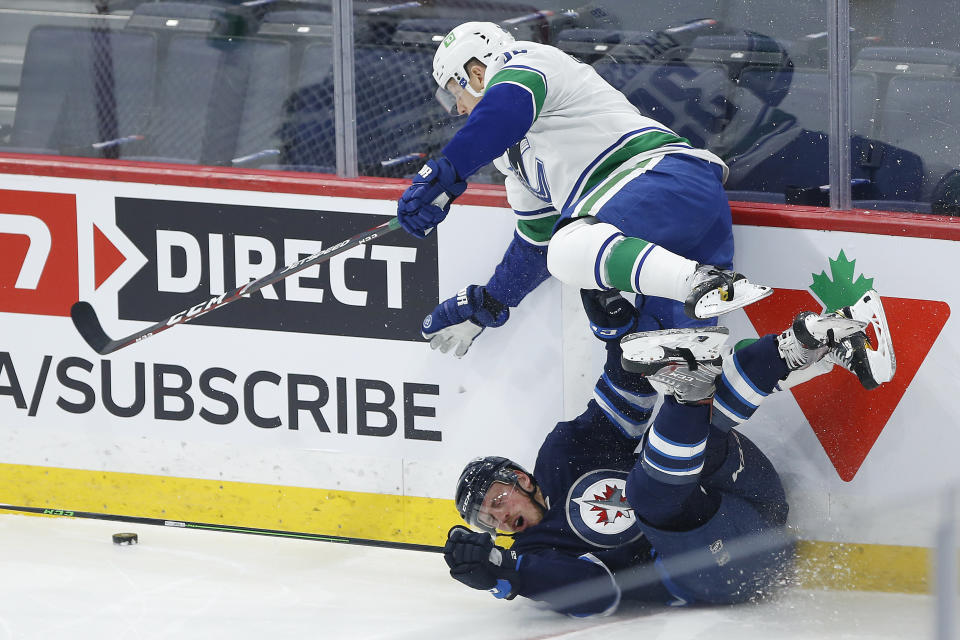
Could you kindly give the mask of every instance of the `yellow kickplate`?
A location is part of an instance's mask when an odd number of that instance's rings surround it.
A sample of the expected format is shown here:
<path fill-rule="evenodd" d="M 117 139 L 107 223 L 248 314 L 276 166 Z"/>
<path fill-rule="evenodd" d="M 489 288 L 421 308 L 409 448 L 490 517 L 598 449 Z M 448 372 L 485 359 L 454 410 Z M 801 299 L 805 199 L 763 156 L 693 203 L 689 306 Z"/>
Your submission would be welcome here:
<path fill-rule="evenodd" d="M 460 520 L 451 500 L 447 500 L 238 482 L 6 464 L 0 464 L 0 502 L 13 505 L 198 522 L 211 524 L 250 527 L 438 546 L 444 545 L 448 529 Z"/>
<path fill-rule="evenodd" d="M 261 484 L 7 464 L 0 464 L 0 502 L 12 505 L 186 521 L 228 526 L 248 527 L 443 547 L 449 527 L 461 523 L 452 500 Z M 800 587 L 916 593 L 929 592 L 930 552 L 928 548 L 888 545 L 802 541 L 798 545 L 797 581 Z M 510 540 L 501 537 L 497 542 L 509 547 Z"/>

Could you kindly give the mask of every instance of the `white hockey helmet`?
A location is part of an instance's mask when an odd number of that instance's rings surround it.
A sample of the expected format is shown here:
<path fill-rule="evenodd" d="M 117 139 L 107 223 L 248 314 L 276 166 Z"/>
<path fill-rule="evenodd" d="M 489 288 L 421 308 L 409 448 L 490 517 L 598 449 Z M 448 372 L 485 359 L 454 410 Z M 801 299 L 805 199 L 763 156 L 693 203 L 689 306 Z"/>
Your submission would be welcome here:
<path fill-rule="evenodd" d="M 514 41 L 513 36 L 497 24 L 490 22 L 467 22 L 456 27 L 445 37 L 438 48 L 433 61 L 433 77 L 439 86 L 436 97 L 445 108 L 456 115 L 456 96 L 446 89 L 448 83 L 452 78 L 460 88 L 469 92 L 476 97 L 481 97 L 470 85 L 465 66 L 473 58 L 488 66 L 494 55 L 507 44 Z"/>

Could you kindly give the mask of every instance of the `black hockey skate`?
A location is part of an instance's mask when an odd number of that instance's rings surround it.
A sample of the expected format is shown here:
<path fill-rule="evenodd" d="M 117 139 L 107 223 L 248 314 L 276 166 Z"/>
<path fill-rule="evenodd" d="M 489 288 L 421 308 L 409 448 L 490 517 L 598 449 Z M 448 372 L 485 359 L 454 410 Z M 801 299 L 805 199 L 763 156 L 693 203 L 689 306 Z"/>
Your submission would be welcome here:
<path fill-rule="evenodd" d="M 839 340 L 837 345 L 833 346 L 826 356 L 827 360 L 841 366 L 856 375 L 862 386 L 867 389 L 873 389 L 893 379 L 896 369 L 896 360 L 888 325 L 880 296 L 875 290 L 870 290 L 854 305 L 840 309 L 836 313 L 871 326 L 875 337 L 874 344 L 868 337 L 866 331 L 859 331 Z"/>

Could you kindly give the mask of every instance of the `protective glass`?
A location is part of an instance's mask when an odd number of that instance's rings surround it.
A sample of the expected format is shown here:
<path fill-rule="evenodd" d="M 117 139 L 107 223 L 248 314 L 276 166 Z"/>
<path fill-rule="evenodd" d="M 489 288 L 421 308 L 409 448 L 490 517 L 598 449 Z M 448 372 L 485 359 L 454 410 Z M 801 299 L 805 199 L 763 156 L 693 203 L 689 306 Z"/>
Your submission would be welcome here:
<path fill-rule="evenodd" d="M 494 481 L 486 492 L 483 502 L 469 514 L 467 520 L 470 525 L 488 532 L 493 532 L 506 529 L 501 526 L 501 519 L 504 505 L 510 501 L 518 489 L 518 480 L 509 484 L 499 481 Z"/>
<path fill-rule="evenodd" d="M 435 96 L 440 103 L 447 111 L 453 115 L 460 115 L 458 109 L 458 101 L 465 93 L 475 98 L 480 98 L 482 94 L 476 91 L 468 85 L 466 87 L 459 85 L 455 78 L 450 78 L 444 86 L 436 91 Z"/>
<path fill-rule="evenodd" d="M 457 104 L 457 97 L 450 91 L 444 88 L 438 88 L 435 93 L 435 97 L 444 109 L 446 111 L 452 115 L 456 116 L 459 115 Z M 459 91 L 463 91 L 456 85 L 452 86 L 456 86 Z"/>

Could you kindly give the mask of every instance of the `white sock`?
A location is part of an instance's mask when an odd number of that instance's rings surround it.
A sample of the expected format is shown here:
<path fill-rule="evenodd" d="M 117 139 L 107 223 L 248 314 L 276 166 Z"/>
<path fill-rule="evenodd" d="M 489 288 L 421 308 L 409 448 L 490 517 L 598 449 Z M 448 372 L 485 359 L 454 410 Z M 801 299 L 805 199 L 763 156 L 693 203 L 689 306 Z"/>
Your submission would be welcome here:
<path fill-rule="evenodd" d="M 690 292 L 689 282 L 699 264 L 654 244 L 645 257 L 636 262 L 632 276 L 632 282 L 639 291 L 646 295 L 662 297 L 680 301 L 685 301 Z M 640 272 L 635 271 L 639 266 Z"/>

